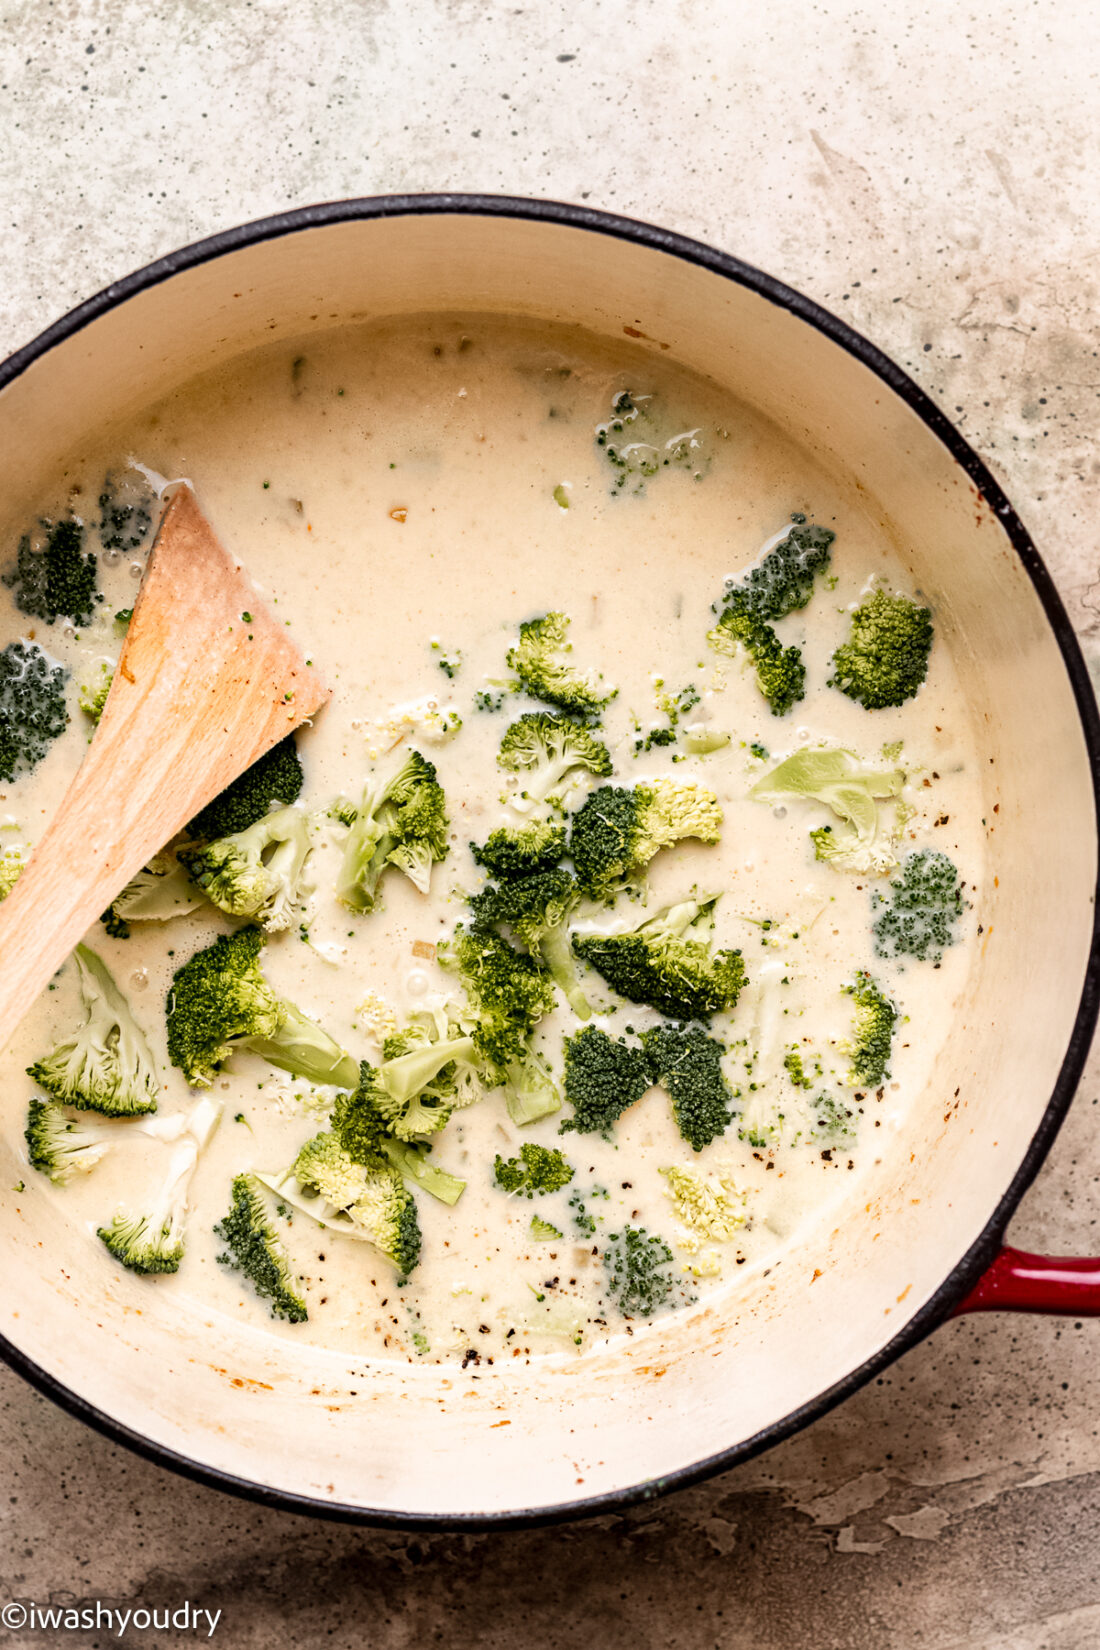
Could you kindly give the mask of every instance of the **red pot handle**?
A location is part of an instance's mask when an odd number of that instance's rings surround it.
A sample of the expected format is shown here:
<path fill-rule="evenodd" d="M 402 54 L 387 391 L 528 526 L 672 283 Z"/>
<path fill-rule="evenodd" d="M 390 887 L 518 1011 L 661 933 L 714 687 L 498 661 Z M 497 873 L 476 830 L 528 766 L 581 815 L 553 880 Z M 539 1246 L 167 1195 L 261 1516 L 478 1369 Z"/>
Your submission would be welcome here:
<path fill-rule="evenodd" d="M 991 1265 L 968 1295 L 955 1307 L 952 1316 L 981 1311 L 1009 1311 L 1067 1315 L 1079 1317 L 1100 1316 L 1100 1259 L 1037 1256 L 1005 1246 L 1001 1249 Z"/>

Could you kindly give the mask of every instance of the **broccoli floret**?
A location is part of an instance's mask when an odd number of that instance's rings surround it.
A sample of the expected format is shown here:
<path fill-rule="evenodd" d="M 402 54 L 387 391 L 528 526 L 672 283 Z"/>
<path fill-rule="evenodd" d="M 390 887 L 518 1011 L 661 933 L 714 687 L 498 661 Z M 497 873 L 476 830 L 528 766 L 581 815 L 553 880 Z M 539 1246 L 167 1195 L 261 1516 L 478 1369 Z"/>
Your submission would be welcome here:
<path fill-rule="evenodd" d="M 812 1089 L 814 1078 L 807 1072 L 800 1050 L 795 1046 L 788 1048 L 784 1056 L 783 1064 L 793 1085 L 804 1090 Z"/>
<path fill-rule="evenodd" d="M 270 932 L 285 930 L 294 921 L 305 891 L 305 871 L 311 848 L 308 814 L 296 807 L 288 806 L 266 814 L 243 831 L 197 847 L 182 846 L 177 855 L 195 883 L 215 906 L 233 917 L 253 919 Z"/>
<path fill-rule="evenodd" d="M 367 1165 L 382 1157 L 406 1179 L 413 1181 L 440 1201 L 452 1206 L 465 1190 L 465 1182 L 439 1168 L 429 1159 L 430 1146 L 421 1141 L 415 1143 L 393 1137 L 393 1101 L 380 1082 L 377 1070 L 367 1062 L 361 1062 L 359 1084 L 354 1091 L 340 1095 L 332 1112 L 331 1127 L 343 1148 L 355 1162 Z M 451 1114 L 448 1106 L 444 1120 Z"/>
<path fill-rule="evenodd" d="M 810 832 L 817 859 L 827 861 L 836 869 L 867 875 L 885 875 L 896 869 L 898 863 L 891 838 L 897 831 L 898 820 L 884 842 L 879 838 L 880 816 L 879 800 L 899 798 L 907 775 L 900 769 L 879 770 L 865 766 L 852 752 L 842 749 L 799 750 L 757 781 L 750 794 L 765 801 L 790 796 L 822 802 L 844 823 L 842 831 L 826 826 Z"/>
<path fill-rule="evenodd" d="M 129 938 L 129 922 L 164 921 L 195 911 L 204 904 L 204 896 L 192 881 L 186 868 L 172 851 L 166 850 L 159 854 L 128 883 L 101 919 L 113 937 Z"/>
<path fill-rule="evenodd" d="M 760 690 L 775 716 L 786 715 L 805 695 L 805 669 L 799 648 L 792 645 L 784 647 L 773 629 L 753 614 L 734 605 L 727 608 L 714 628 L 708 632 L 707 641 L 714 651 L 733 658 L 740 645 L 744 647 L 754 665 Z"/>
<path fill-rule="evenodd" d="M 2 582 L 14 592 L 16 604 L 20 611 L 51 625 L 60 617 L 68 618 L 76 627 L 89 624 L 95 605 L 103 599 L 97 590 L 97 566 L 95 554 L 83 552 L 83 527 L 78 521 L 68 519 L 47 525 L 45 544 L 39 551 L 33 548 L 29 537 L 24 537 L 19 544 L 15 568 L 3 575 Z"/>
<path fill-rule="evenodd" d="M 380 1156 L 362 1164 L 353 1160 L 335 1133 L 325 1132 L 305 1144 L 295 1162 L 290 1181 L 277 1187 L 281 1196 L 322 1223 L 369 1241 L 395 1265 L 401 1282 L 407 1281 L 419 1261 L 422 1241 L 416 1205 L 399 1171 Z"/>
<path fill-rule="evenodd" d="M 80 1108 L 118 1117 L 156 1111 L 159 1084 L 153 1055 L 124 998 L 103 961 L 90 948 L 79 944 L 74 950 L 85 1014 L 84 1023 L 44 1058 L 27 1068 L 29 1075 L 56 1100 Z"/>
<path fill-rule="evenodd" d="M 175 1273 L 183 1257 L 188 1188 L 202 1147 L 207 1143 L 220 1117 L 221 1106 L 204 1099 L 185 1116 L 153 1120 L 141 1127 L 175 1143 L 167 1176 L 153 1205 L 139 1212 L 119 1208 L 109 1225 L 98 1229 L 98 1235 L 116 1260 L 127 1268 L 141 1274 Z"/>
<path fill-rule="evenodd" d="M 531 1238 L 536 1241 L 548 1241 L 561 1240 L 564 1234 L 551 1223 L 537 1215 L 532 1215 L 529 1230 Z"/>
<path fill-rule="evenodd" d="M 186 830 L 194 841 L 212 841 L 235 835 L 245 830 L 266 815 L 273 804 L 288 806 L 296 802 L 304 782 L 303 770 L 297 751 L 294 735 L 290 734 L 263 755 L 197 814 Z"/>
<path fill-rule="evenodd" d="M 560 1099 L 551 1077 L 532 1050 L 528 1039 L 538 1021 L 555 1007 L 553 986 L 532 957 L 521 954 L 490 929 L 460 927 L 451 942 L 441 942 L 436 951 L 439 962 L 460 974 L 472 1014 L 471 1037 L 484 1067 L 487 1086 L 504 1088 L 506 1104 L 513 1122 L 523 1125 L 560 1109 Z"/>
<path fill-rule="evenodd" d="M 558 1191 L 572 1180 L 575 1172 L 559 1149 L 542 1147 L 534 1143 L 526 1143 L 521 1146 L 519 1157 L 506 1160 L 499 1154 L 495 1157 L 494 1176 L 496 1184 L 509 1193 L 517 1193 L 531 1199 L 536 1193 L 542 1195 Z"/>
<path fill-rule="evenodd" d="M 672 1166 L 658 1171 L 667 1181 L 667 1194 L 673 1201 L 678 1218 L 694 1232 L 715 1242 L 728 1242 L 747 1225 L 746 1196 L 737 1192 L 729 1175 L 720 1177 L 717 1184 L 708 1179 L 696 1168 Z M 692 1253 L 694 1245 L 683 1244 Z"/>
<path fill-rule="evenodd" d="M 546 967 L 579 1018 L 586 1021 L 590 1016 L 591 1010 L 579 982 L 576 964 L 570 947 L 567 923 L 579 897 L 579 889 L 573 878 L 563 870 L 553 870 L 489 886 L 468 899 L 475 927 L 507 926 L 534 957 Z"/>
<path fill-rule="evenodd" d="M 79 693 L 79 705 L 81 710 L 95 725 L 99 723 L 113 682 L 114 672 L 106 663 L 101 664 L 99 684 L 81 686 Z"/>
<path fill-rule="evenodd" d="M 621 1234 L 611 1233 L 603 1257 L 609 1293 L 625 1316 L 651 1317 L 668 1299 L 674 1286 L 671 1271 L 672 1251 L 663 1239 L 651 1235 L 643 1228 L 636 1228 L 628 1225 Z"/>
<path fill-rule="evenodd" d="M 530 876 L 555 869 L 566 852 L 566 831 L 564 826 L 547 822 L 532 822 L 521 827 L 500 827 L 492 832 L 484 845 L 469 844 L 476 863 L 491 875 L 502 880 Z"/>
<path fill-rule="evenodd" d="M 906 955 L 922 961 L 929 960 L 938 966 L 945 948 L 955 941 L 954 926 L 966 906 L 962 882 L 953 863 L 945 853 L 931 849 L 919 849 L 909 854 L 898 877 L 890 882 L 890 901 L 872 925 L 876 954 L 885 959 Z M 875 894 L 874 905 L 884 904 L 884 896 Z"/>
<path fill-rule="evenodd" d="M 521 624 L 519 642 L 507 655 L 508 664 L 516 673 L 528 693 L 571 714 L 583 717 L 597 715 L 617 694 L 617 687 L 601 694 L 599 687 L 603 675 L 594 671 L 580 672 L 564 657 L 573 651 L 568 638 L 570 619 L 561 612 L 551 612 L 542 617 Z"/>
<path fill-rule="evenodd" d="M 647 1058 L 651 1079 L 667 1091 L 680 1135 L 697 1153 L 725 1132 L 733 1118 L 732 1095 L 722 1070 L 723 1045 L 697 1026 L 678 1028 L 661 1026 L 642 1033 L 640 1040 Z"/>
<path fill-rule="evenodd" d="M 828 564 L 835 534 L 829 529 L 797 522 L 785 537 L 740 581 L 730 581 L 721 604 L 723 611 L 716 627 L 707 635 L 710 644 L 717 652 L 734 655 L 740 643 L 752 659 L 761 691 L 775 715 L 784 715 L 804 697 L 805 669 L 798 647 L 784 647 L 770 625 L 807 604 L 813 591 L 814 576 Z"/>
<path fill-rule="evenodd" d="M 838 1143 L 854 1138 L 856 1131 L 854 1113 L 835 1096 L 827 1092 L 822 1092 L 814 1100 L 816 1122 L 811 1138 Z"/>
<path fill-rule="evenodd" d="M 619 995 L 631 1001 L 648 1004 L 671 1019 L 708 1021 L 713 1013 L 734 1007 L 746 978 L 740 951 L 722 950 L 712 954 L 708 937 L 703 938 L 715 900 L 690 900 L 660 910 L 631 931 L 605 935 L 591 934 L 573 937 L 574 952 L 593 967 Z"/>
<path fill-rule="evenodd" d="M 294 1275 L 287 1255 L 269 1219 L 255 1180 L 248 1174 L 238 1174 L 232 1182 L 232 1202 L 228 1213 L 212 1230 L 226 1244 L 226 1252 L 217 1256 L 219 1263 L 243 1273 L 261 1297 L 270 1300 L 271 1315 L 295 1323 L 306 1321 L 308 1315 L 299 1280 Z"/>
<path fill-rule="evenodd" d="M 507 771 L 524 774 L 525 789 L 511 800 L 521 813 L 546 800 L 559 797 L 568 778 L 583 768 L 600 777 L 607 777 L 612 771 L 611 758 L 606 746 L 594 730 L 568 717 L 547 712 L 531 712 L 523 715 L 508 727 L 502 739 L 497 759 L 499 765 Z"/>
<path fill-rule="evenodd" d="M 735 602 L 744 611 L 768 623 L 777 621 L 806 606 L 812 596 L 815 577 L 828 565 L 835 536 L 833 530 L 797 521 L 782 540 L 769 551 L 742 579 L 729 581 L 722 606 Z"/>
<path fill-rule="evenodd" d="M 90 1172 L 111 1147 L 105 1126 L 95 1127 L 69 1117 L 58 1104 L 35 1097 L 29 1103 L 25 1135 L 30 1165 L 58 1184 L 66 1184 L 77 1174 Z"/>
<path fill-rule="evenodd" d="M 421 893 L 428 893 L 432 863 L 443 860 L 448 852 L 446 803 L 442 787 L 437 783 L 435 766 L 413 750 L 395 775 L 380 791 L 367 786 L 362 804 L 350 826 L 336 896 L 353 910 L 368 912 L 374 909 L 379 881 L 387 865 L 395 865 L 405 873 Z"/>
<path fill-rule="evenodd" d="M 561 1125 L 561 1132 L 598 1133 L 610 1140 L 612 1128 L 622 1114 L 653 1086 L 645 1054 L 594 1026 L 588 1026 L 565 1040 L 564 1094 L 573 1109 L 573 1116 Z"/>
<path fill-rule="evenodd" d="M 902 596 L 892 595 L 877 589 L 870 601 L 853 611 L 850 639 L 835 651 L 832 661 L 833 673 L 828 682 L 867 709 L 898 706 L 915 695 L 925 680 L 933 638 L 931 611 Z"/>
<path fill-rule="evenodd" d="M 885 996 L 877 983 L 867 971 L 856 972 L 854 982 L 842 988 L 852 998 L 856 1008 L 853 1040 L 850 1050 L 851 1060 L 848 1080 L 852 1087 L 875 1088 L 888 1076 L 894 1025 L 898 1017 L 898 1010 L 895 1004 Z"/>
<path fill-rule="evenodd" d="M 98 501 L 101 514 L 99 526 L 100 541 L 104 549 L 131 555 L 142 547 L 151 529 L 155 495 L 139 472 L 129 471 L 121 479 L 108 473 Z"/>
<path fill-rule="evenodd" d="M 594 789 L 573 818 L 569 847 L 583 892 L 594 898 L 607 897 L 627 876 L 637 876 L 660 850 L 690 837 L 710 844 L 718 842 L 723 815 L 714 792 L 695 781 L 678 782 L 664 777 L 641 782 L 630 789 L 607 785 Z"/>
<path fill-rule="evenodd" d="M 0 652 L 0 782 L 13 782 L 19 773 L 32 771 L 44 757 L 50 745 L 64 730 L 69 720 L 65 704 L 64 686 L 68 672 L 60 665 L 56 664 L 36 645 L 15 641 Z"/>
<path fill-rule="evenodd" d="M 455 1110 L 476 1102 L 482 1095 L 474 1040 L 441 1014 L 416 1016 L 403 1031 L 387 1037 L 383 1044 L 384 1058 L 376 1073 L 377 1102 L 391 1134 L 402 1140 L 416 1141 L 442 1130 Z"/>
<path fill-rule="evenodd" d="M 217 938 L 212 945 L 193 955 L 175 974 L 166 1004 L 169 1057 L 193 1087 L 209 1087 L 223 1062 L 237 1049 L 251 1050 L 276 1066 L 306 1080 L 351 1089 L 358 1082 L 358 1063 L 292 1004 L 276 996 L 266 981 L 258 961 L 265 937 L 259 928 L 248 927 Z"/>
<path fill-rule="evenodd" d="M 10 894 L 23 870 L 26 862 L 20 846 L 14 845 L 0 850 L 0 902 Z"/>

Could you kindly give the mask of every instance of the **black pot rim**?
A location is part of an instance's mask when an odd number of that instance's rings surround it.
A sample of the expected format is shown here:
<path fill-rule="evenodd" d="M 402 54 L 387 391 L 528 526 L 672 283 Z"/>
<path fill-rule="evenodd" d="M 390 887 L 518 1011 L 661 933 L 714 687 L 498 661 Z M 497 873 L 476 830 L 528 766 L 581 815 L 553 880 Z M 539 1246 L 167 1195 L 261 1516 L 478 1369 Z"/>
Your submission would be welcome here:
<path fill-rule="evenodd" d="M 1024 525 L 986 465 L 932 400 L 900 367 L 846 323 L 785 284 L 708 245 L 633 219 L 566 202 L 471 194 L 428 194 L 368 197 L 317 204 L 270 216 L 212 235 L 143 267 L 81 303 L 0 365 L 0 391 L 45 354 L 102 315 L 173 276 L 235 251 L 306 230 L 350 221 L 447 214 L 528 220 L 590 231 L 666 253 L 733 281 L 802 319 L 870 368 L 922 421 L 944 445 L 1000 521 L 1034 587 L 1060 651 L 1074 695 L 1090 763 L 1097 820 L 1100 828 L 1100 718 L 1086 667 L 1064 605 Z M 1050 1149 L 1067 1112 L 1087 1058 L 1100 1007 L 1100 899 L 1094 898 L 1093 932 L 1077 1015 L 1049 1104 L 1014 1177 L 978 1239 L 927 1302 L 883 1348 L 838 1383 L 747 1440 L 663 1476 L 611 1492 L 527 1510 L 434 1514 L 364 1508 L 276 1490 L 205 1465 L 141 1435 L 79 1397 L 0 1335 L 0 1357 L 41 1393 L 115 1442 L 190 1479 L 272 1508 L 347 1523 L 412 1530 L 445 1531 L 533 1527 L 612 1512 L 706 1479 L 758 1455 L 824 1414 L 862 1387 L 945 1320 L 986 1270 L 1001 1244 L 1003 1231 Z"/>

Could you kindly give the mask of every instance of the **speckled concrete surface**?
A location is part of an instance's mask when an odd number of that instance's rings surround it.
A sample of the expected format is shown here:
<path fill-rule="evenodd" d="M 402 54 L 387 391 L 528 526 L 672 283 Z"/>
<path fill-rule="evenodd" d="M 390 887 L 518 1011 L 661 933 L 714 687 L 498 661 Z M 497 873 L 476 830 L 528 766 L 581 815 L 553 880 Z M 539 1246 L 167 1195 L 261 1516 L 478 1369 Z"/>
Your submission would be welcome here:
<path fill-rule="evenodd" d="M 663 223 L 736 251 L 848 317 L 919 379 L 991 462 L 1038 540 L 1100 676 L 1100 567 L 1097 555 L 1097 364 L 1096 9 L 1085 1 L 932 0 L 916 5 L 625 0 L 505 5 L 463 0 L 156 0 L 39 0 L 3 7 L 0 79 L 0 348 L 15 347 L 76 300 L 176 244 L 292 203 L 388 190 L 475 189 L 580 199 Z M 1100 1325 L 993 1317 L 950 1325 L 832 1416 L 745 1469 L 630 1514 L 557 1531 L 427 1538 L 336 1527 L 246 1506 L 175 1479 L 91 1434 L 2 1373 L 0 1599 L 96 1598 L 131 1606 L 191 1601 L 223 1612 L 214 1641 L 246 1650 L 447 1645 L 754 1650 L 1090 1650 L 1100 1643 Z M 1069 1121 L 1011 1231 L 1021 1246 L 1084 1253 L 1100 1242 L 1100 1070 L 1094 1060 Z M 6 1633 L 25 1646 L 118 1642 L 100 1633 Z M 124 1644 L 177 1644 L 184 1634 L 129 1631 Z"/>

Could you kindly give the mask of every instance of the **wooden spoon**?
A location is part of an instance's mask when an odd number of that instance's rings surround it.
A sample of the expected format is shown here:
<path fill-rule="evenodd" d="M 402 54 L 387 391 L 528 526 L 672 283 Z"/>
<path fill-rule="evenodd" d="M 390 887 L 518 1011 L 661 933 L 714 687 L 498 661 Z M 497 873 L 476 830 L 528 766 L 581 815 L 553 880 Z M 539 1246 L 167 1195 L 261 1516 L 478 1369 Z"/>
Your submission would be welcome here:
<path fill-rule="evenodd" d="M 325 703 L 330 693 L 306 663 L 285 627 L 260 600 L 244 568 L 222 548 L 188 486 L 179 487 L 164 512 L 103 713 L 81 767 L 8 898 L 0 906 L 0 1050 L 81 936 L 149 859 L 234 778 Z"/>

